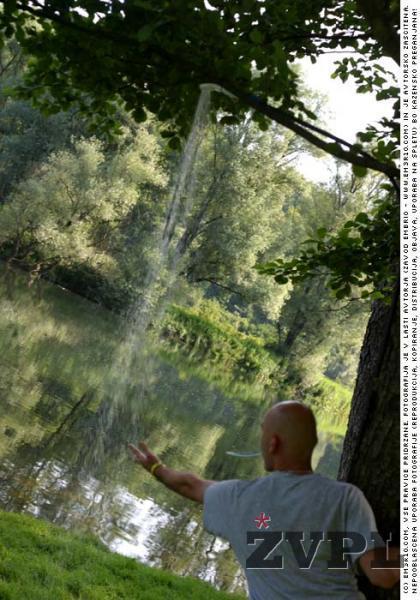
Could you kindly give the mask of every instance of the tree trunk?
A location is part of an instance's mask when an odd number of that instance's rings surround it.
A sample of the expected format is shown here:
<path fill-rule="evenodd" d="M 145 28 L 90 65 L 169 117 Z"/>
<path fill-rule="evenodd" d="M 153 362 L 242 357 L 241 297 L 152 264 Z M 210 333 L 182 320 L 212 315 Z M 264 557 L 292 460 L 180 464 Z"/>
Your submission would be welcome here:
<path fill-rule="evenodd" d="M 392 534 L 392 545 L 399 545 L 400 513 L 400 425 L 399 348 L 400 344 L 399 309 L 399 286 L 395 288 L 392 304 L 388 305 L 381 302 L 374 302 L 362 348 L 357 378 L 339 472 L 339 479 L 348 481 L 358 486 L 364 493 L 372 507 L 375 514 L 379 531 L 385 540 Z M 372 587 L 364 577 L 360 582 L 360 587 L 369 600 L 399 598 L 399 585 L 392 590 L 382 590 Z"/>

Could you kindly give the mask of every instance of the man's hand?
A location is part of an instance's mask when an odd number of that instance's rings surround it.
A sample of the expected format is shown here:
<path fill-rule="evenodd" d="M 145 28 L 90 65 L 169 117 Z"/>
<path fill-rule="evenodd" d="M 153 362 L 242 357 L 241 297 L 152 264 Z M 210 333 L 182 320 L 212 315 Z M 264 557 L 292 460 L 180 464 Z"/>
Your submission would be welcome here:
<path fill-rule="evenodd" d="M 372 568 L 372 564 L 380 558 L 384 561 L 392 561 L 395 563 L 399 563 L 400 559 L 400 549 L 397 547 L 389 547 L 387 550 L 384 546 L 383 548 L 378 548 L 368 551 L 359 558 L 359 563 L 361 568 L 372 584 L 379 587 L 387 589 L 394 587 L 400 578 L 400 568 L 397 567 L 393 568 L 388 567 L 382 568 Z"/>
<path fill-rule="evenodd" d="M 154 464 L 161 462 L 156 455 L 151 452 L 145 442 L 140 441 L 137 447 L 132 444 L 128 444 L 128 448 L 129 448 L 134 458 L 135 462 L 141 464 L 148 472 Z"/>
<path fill-rule="evenodd" d="M 187 498 L 202 503 L 204 498 L 204 493 L 208 486 L 215 482 L 204 480 L 191 473 L 180 472 L 162 465 L 155 470 L 154 476 L 159 480 L 168 488 Z M 143 442 L 139 442 L 138 448 L 132 444 L 127 444 L 136 462 L 142 465 L 149 473 L 153 465 L 160 462 L 157 456 L 149 450 L 147 444 Z"/>

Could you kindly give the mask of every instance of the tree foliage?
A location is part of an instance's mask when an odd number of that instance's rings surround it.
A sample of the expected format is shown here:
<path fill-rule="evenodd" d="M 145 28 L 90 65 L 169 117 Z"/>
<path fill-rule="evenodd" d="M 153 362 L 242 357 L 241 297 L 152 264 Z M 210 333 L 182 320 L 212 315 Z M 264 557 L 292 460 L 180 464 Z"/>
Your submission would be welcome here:
<path fill-rule="evenodd" d="M 229 126 L 242 121 L 252 108 L 252 117 L 263 130 L 268 127 L 267 118 L 276 121 L 318 148 L 352 165 L 355 176 L 363 177 L 369 168 L 385 174 L 397 190 L 398 126 L 398 90 L 394 77 L 380 61 L 385 55 L 398 62 L 398 3 L 377 0 L 281 1 L 218 0 L 209 5 L 195 0 L 170 2 L 126 1 L 78 0 L 71 3 L 54 0 L 39 2 L 32 0 L 17 0 L 5 3 L 0 22 L 6 36 L 15 36 L 29 58 L 23 84 L 16 91 L 50 114 L 76 105 L 98 131 L 117 132 L 119 128 L 116 111 L 121 106 L 142 122 L 151 111 L 165 124 L 164 133 L 173 149 L 188 131 L 201 83 L 217 83 L 232 95 L 213 94 L 213 115 L 223 114 L 222 123 Z M 390 195 L 385 199 L 379 195 L 377 211 L 362 215 L 332 236 L 322 230 L 311 247 L 291 263 L 282 258 L 259 270 L 276 277 L 277 282 L 296 281 L 323 267 L 331 270 L 330 281 L 339 298 L 352 293 L 352 286 L 374 286 L 374 295 L 392 279 L 395 259 L 397 206 Z M 395 120 L 384 119 L 360 133 L 357 143 L 349 143 L 314 123 L 315 116 L 302 99 L 300 80 L 292 66 L 295 61 L 305 56 L 316 62 L 321 54 L 338 51 L 348 52 L 336 65 L 334 76 L 345 82 L 350 77 L 356 81 L 359 93 L 374 92 L 378 101 L 394 99 Z"/>
<path fill-rule="evenodd" d="M 250 108 L 254 108 L 253 118 L 263 127 L 267 126 L 266 117 L 276 120 L 338 158 L 345 160 L 360 168 L 374 168 L 396 178 L 397 172 L 393 161 L 397 131 L 393 123 L 385 122 L 380 132 L 375 131 L 371 141 L 386 138 L 386 145 L 374 155 L 361 146 L 348 143 L 306 121 L 315 117 L 301 100 L 299 81 L 290 64 L 305 55 L 315 62 L 321 54 L 339 49 L 358 52 L 356 64 L 350 60 L 338 61 L 336 74 L 343 79 L 352 76 L 361 81 L 360 91 L 376 90 L 378 99 L 396 98 L 398 89 L 378 61 L 384 54 L 396 58 L 398 13 L 393 3 L 374 2 L 381 5 L 381 12 L 371 8 L 368 0 L 311 0 L 286 1 L 268 0 L 262 3 L 245 0 L 215 0 L 212 5 L 190 0 L 150 2 L 146 0 L 129 0 L 122 5 L 118 0 L 78 0 L 71 3 L 60 1 L 15 0 L 5 3 L 0 23 L 6 36 L 14 35 L 31 58 L 21 91 L 50 113 L 76 104 L 91 117 L 95 126 L 115 127 L 114 115 L 116 105 L 121 104 L 141 122 L 149 111 L 168 123 L 167 136 L 173 136 L 173 147 L 179 135 L 186 135 L 198 96 L 200 84 L 210 82 L 220 85 L 237 98 L 217 94 L 214 100 L 214 111 L 224 110 L 227 123 L 239 122 Z"/>
<path fill-rule="evenodd" d="M 167 182 L 167 176 L 159 164 L 160 157 L 156 138 L 141 126 L 135 136 L 119 151 L 107 156 L 102 143 L 95 138 L 75 141 L 72 149 L 56 151 L 17 183 L 0 207 L 0 245 L 9 262 L 28 267 L 37 277 L 57 268 L 71 270 L 82 268 L 86 274 L 90 270 L 111 283 L 123 280 L 120 256 L 127 252 L 125 235 L 135 215 L 140 211 L 145 215 L 153 202 L 153 190 L 163 190 Z"/>
<path fill-rule="evenodd" d="M 250 313 L 254 310 L 275 319 L 287 290 L 280 290 L 273 280 L 260 278 L 253 268 L 256 262 L 267 254 L 285 226 L 285 215 L 283 208 L 289 195 L 296 194 L 302 187 L 302 179 L 293 166 L 293 158 L 296 147 L 296 139 L 275 126 L 263 133 L 249 120 L 241 125 L 222 128 L 214 126 L 209 129 L 196 175 L 197 183 L 192 214 L 180 242 L 181 246 L 188 243 L 189 255 L 185 269 L 185 274 L 190 282 L 210 284 L 212 294 L 227 298 L 230 308 L 237 307 Z"/>
<path fill-rule="evenodd" d="M 359 298 L 384 299 L 390 300 L 390 295 L 396 276 L 393 268 L 399 249 L 399 240 L 398 233 L 399 213 L 393 197 L 388 194 L 385 199 L 377 198 L 370 213 L 360 212 L 353 218 L 345 222 L 340 231 L 332 231 L 326 227 L 319 228 L 314 238 L 304 241 L 309 247 L 298 256 L 290 260 L 279 258 L 256 267 L 260 273 L 274 276 L 277 283 L 284 284 L 290 281 L 294 283 L 316 276 L 323 272 L 329 273 L 328 283 L 338 300 L 359 293 L 354 291 L 360 288 Z"/>

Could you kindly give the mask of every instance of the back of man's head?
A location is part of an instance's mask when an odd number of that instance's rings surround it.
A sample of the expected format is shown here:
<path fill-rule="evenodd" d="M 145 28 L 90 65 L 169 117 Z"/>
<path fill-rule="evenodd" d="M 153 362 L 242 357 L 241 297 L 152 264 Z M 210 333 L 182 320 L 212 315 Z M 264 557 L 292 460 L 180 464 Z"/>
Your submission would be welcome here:
<path fill-rule="evenodd" d="M 268 471 L 277 470 L 305 471 L 311 469 L 311 458 L 313 450 L 317 442 L 317 434 L 315 417 L 311 409 L 298 401 L 283 401 L 275 405 L 266 413 L 262 425 L 262 433 L 261 444 L 265 467 Z"/>

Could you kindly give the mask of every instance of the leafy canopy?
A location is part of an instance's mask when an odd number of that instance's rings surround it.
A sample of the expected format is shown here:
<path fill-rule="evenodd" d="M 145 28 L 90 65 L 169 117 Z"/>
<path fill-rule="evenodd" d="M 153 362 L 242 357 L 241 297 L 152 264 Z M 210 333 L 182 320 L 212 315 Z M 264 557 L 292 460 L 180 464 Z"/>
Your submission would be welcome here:
<path fill-rule="evenodd" d="M 71 0 L 15 0 L 5 3 L 0 24 L 6 36 L 15 36 L 24 50 L 32 57 L 27 70 L 25 85 L 19 90 L 51 113 L 75 104 L 92 117 L 93 126 L 116 131 L 115 108 L 119 103 L 132 112 L 138 121 L 145 120 L 147 110 L 169 124 L 166 133 L 173 147 L 179 146 L 179 137 L 187 134 L 201 83 L 217 83 L 236 96 L 237 100 L 222 94 L 215 95 L 213 108 L 225 112 L 224 123 L 239 122 L 251 106 L 254 110 L 253 117 L 264 129 L 267 117 L 279 122 L 336 157 L 348 161 L 360 169 L 372 168 L 396 177 L 397 173 L 394 163 L 396 131 L 392 123 L 383 120 L 380 132 L 373 128 L 364 142 L 384 142 L 369 153 L 360 145 L 352 145 L 316 127 L 306 120 L 315 118 L 300 98 L 299 81 L 290 64 L 307 55 L 314 63 L 320 54 L 341 49 L 357 51 L 356 60 L 346 58 L 338 64 L 336 75 L 344 80 L 351 75 L 360 81 L 359 91 L 376 91 L 378 99 L 397 98 L 397 88 L 378 61 L 384 55 L 397 57 L 398 10 L 391 2 L 384 8 L 379 0 L 264 0 L 215 0 L 210 4 L 201 0 L 125 0 Z"/>
<path fill-rule="evenodd" d="M 399 12 L 397 2 L 377 0 L 215 0 L 211 3 L 195 0 L 127 0 L 123 3 L 118 0 L 14 0 L 4 4 L 0 25 L 5 36 L 14 36 L 30 58 L 24 82 L 18 91 L 21 96 L 29 97 L 42 109 L 51 113 L 76 105 L 90 118 L 94 128 L 118 133 L 117 109 L 121 106 L 142 122 L 150 111 L 167 124 L 164 135 L 170 139 L 170 146 L 176 148 L 188 131 L 199 93 L 200 84 L 210 82 L 221 86 L 237 98 L 219 93 L 212 98 L 214 115 L 223 111 L 222 124 L 232 125 L 241 121 L 252 107 L 252 118 L 265 130 L 269 119 L 274 120 L 333 156 L 352 164 L 354 176 L 363 177 L 369 168 L 386 175 L 397 190 L 398 122 L 398 90 L 395 80 L 379 61 L 385 56 L 399 61 Z M 397 204 L 389 197 L 380 199 L 377 211 L 370 216 L 364 214 L 335 234 L 321 233 L 313 246 L 293 264 L 282 259 L 259 269 L 274 276 L 279 283 L 310 276 L 317 267 L 327 267 L 332 274 L 331 284 L 339 298 L 351 294 L 352 286 L 380 288 L 392 275 L 392 265 L 395 260 Z M 356 80 L 359 93 L 375 92 L 377 101 L 395 99 L 395 120 L 386 119 L 360 133 L 358 143 L 351 144 L 314 124 L 315 117 L 301 99 L 299 81 L 291 63 L 308 56 L 314 63 L 322 53 L 338 51 L 351 53 L 338 61 L 334 76 L 345 82 L 350 76 Z"/>

